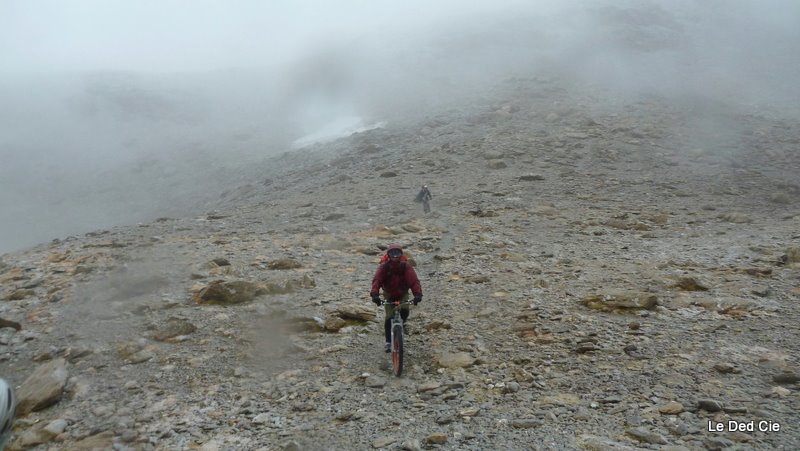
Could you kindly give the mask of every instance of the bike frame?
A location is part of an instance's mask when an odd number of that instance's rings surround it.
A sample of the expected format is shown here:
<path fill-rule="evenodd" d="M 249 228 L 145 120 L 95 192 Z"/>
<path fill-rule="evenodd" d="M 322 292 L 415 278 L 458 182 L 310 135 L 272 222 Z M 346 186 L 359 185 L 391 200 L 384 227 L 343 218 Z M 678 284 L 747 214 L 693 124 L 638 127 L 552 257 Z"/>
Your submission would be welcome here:
<path fill-rule="evenodd" d="M 402 376 L 404 353 L 404 343 L 403 322 L 400 313 L 401 307 L 405 305 L 412 305 L 412 302 L 388 301 L 384 300 L 381 306 L 391 305 L 395 308 L 391 319 L 390 330 L 391 334 L 390 337 L 393 373 L 397 377 Z"/>

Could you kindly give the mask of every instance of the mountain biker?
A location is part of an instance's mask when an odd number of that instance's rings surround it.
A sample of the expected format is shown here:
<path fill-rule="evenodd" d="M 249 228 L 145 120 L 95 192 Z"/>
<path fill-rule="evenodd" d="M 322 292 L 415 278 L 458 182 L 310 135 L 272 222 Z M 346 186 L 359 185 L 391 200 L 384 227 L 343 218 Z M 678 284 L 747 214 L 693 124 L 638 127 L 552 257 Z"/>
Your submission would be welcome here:
<path fill-rule="evenodd" d="M 419 193 L 417 194 L 416 199 L 418 202 L 422 202 L 423 206 L 424 213 L 430 213 L 430 200 L 432 199 L 432 195 L 427 185 L 423 185 Z"/>
<path fill-rule="evenodd" d="M 14 393 L 12 388 L 4 379 L 0 378 L 0 450 L 3 449 L 3 445 L 10 436 L 14 419 L 16 405 Z"/>
<path fill-rule="evenodd" d="M 386 253 L 388 261 L 380 265 L 374 275 L 370 294 L 373 302 L 380 307 L 381 303 L 379 292 L 382 288 L 384 296 L 389 303 L 385 305 L 385 318 L 384 322 L 385 340 L 385 352 L 390 352 L 391 328 L 391 319 L 394 314 L 395 306 L 391 303 L 400 301 L 401 305 L 409 299 L 409 288 L 414 295 L 413 302 L 414 306 L 422 301 L 422 291 L 420 282 L 414 269 L 411 264 L 401 260 L 403 253 L 402 247 L 398 244 L 393 243 L 388 246 Z M 405 331 L 405 323 L 410 313 L 409 306 L 405 304 L 400 306 L 400 313 Z"/>

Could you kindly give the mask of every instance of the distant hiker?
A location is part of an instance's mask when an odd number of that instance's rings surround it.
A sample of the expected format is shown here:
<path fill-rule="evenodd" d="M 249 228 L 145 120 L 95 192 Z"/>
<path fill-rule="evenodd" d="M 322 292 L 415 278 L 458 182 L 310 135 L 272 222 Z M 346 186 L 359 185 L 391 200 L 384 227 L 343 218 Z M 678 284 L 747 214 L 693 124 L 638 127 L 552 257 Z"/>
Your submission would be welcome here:
<path fill-rule="evenodd" d="M 417 195 L 415 199 L 416 202 L 421 202 L 423 205 L 423 209 L 425 213 L 430 213 L 430 200 L 432 199 L 432 195 L 427 185 L 423 185 L 423 186 Z"/>
<path fill-rule="evenodd" d="M 370 294 L 372 301 L 379 307 L 382 303 L 379 293 L 382 289 L 383 294 L 387 301 L 406 303 L 409 297 L 409 288 L 414 295 L 413 304 L 417 305 L 422 299 L 422 291 L 420 282 L 412 265 L 402 260 L 403 252 L 402 247 L 398 244 L 390 244 L 387 249 L 388 261 L 380 265 L 374 275 Z M 385 340 L 385 352 L 390 352 L 391 330 L 391 319 L 394 314 L 394 305 L 386 303 L 384 324 Z M 410 313 L 408 304 L 400 306 L 400 312 L 404 328 Z"/>

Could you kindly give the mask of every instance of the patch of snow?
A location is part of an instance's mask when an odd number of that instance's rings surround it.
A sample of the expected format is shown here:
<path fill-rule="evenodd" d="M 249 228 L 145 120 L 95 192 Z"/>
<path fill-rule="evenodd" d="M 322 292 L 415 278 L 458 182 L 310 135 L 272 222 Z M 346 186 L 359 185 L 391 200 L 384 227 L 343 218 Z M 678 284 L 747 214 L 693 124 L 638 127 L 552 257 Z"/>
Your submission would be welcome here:
<path fill-rule="evenodd" d="M 366 124 L 362 118 L 358 116 L 343 116 L 333 120 L 316 131 L 311 133 L 292 142 L 292 149 L 300 149 L 314 144 L 327 142 L 352 135 L 352 134 L 383 127 L 387 124 L 383 121 L 370 124 Z"/>

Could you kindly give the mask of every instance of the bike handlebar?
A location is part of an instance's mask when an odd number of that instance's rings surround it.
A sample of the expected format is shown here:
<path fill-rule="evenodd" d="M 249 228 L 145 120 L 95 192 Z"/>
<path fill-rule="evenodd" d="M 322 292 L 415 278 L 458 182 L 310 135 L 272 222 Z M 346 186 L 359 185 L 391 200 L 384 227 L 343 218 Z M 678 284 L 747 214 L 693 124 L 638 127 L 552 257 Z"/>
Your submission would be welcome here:
<path fill-rule="evenodd" d="M 394 306 L 401 305 L 413 305 L 413 301 L 407 301 L 403 302 L 399 301 L 390 301 L 383 299 L 381 299 L 381 306 L 388 305 L 396 305 Z"/>

